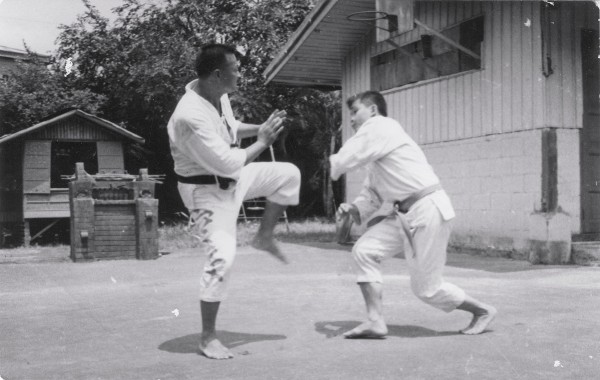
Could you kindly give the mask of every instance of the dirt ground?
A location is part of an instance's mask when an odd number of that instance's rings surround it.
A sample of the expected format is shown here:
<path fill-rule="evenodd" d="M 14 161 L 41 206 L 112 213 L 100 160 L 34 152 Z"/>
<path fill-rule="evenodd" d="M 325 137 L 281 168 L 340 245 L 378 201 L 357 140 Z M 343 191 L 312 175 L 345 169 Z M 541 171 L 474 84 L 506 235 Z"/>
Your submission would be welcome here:
<path fill-rule="evenodd" d="M 411 292 L 404 259 L 387 260 L 384 302 L 390 333 L 386 340 L 344 340 L 339 334 L 357 325 L 365 316 L 359 289 L 355 284 L 349 248 L 331 244 L 282 244 L 292 264 L 284 266 L 267 255 L 242 247 L 235 262 L 229 299 L 222 304 L 218 326 L 222 340 L 237 357 L 227 361 L 212 361 L 196 353 L 199 334 L 198 283 L 204 257 L 191 250 L 176 251 L 152 261 L 125 260 L 73 263 L 68 260 L 68 247 L 59 248 L 45 258 L 34 252 L 17 254 L 0 251 L 0 362 L 0 377 L 5 380 L 28 379 L 387 379 L 600 379 L 600 268 L 568 266 L 535 266 L 523 261 L 451 253 L 445 278 L 499 309 L 499 316 L 484 335 L 464 336 L 457 332 L 468 323 L 468 315 L 460 310 L 447 314 L 421 303 Z"/>

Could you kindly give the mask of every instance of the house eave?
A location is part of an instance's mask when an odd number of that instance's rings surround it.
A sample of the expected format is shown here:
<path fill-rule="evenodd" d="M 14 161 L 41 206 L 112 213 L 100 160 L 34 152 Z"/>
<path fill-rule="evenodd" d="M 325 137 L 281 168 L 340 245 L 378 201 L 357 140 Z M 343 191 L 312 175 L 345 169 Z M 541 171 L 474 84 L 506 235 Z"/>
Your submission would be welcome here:
<path fill-rule="evenodd" d="M 343 60 L 350 50 L 354 46 L 372 29 L 372 25 L 348 20 L 349 15 L 356 12 L 371 11 L 375 9 L 375 0 L 323 0 L 309 13 L 299 28 L 292 35 L 286 44 L 268 66 L 264 73 L 266 83 L 270 83 L 282 85 L 314 87 L 314 86 L 341 87 Z"/>

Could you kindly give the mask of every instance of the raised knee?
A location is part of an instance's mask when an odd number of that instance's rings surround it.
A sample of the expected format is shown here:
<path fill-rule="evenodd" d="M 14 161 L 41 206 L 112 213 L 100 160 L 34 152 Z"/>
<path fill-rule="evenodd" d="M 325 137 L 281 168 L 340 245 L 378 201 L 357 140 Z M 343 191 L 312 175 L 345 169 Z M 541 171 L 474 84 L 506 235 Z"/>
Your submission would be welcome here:
<path fill-rule="evenodd" d="M 284 166 L 284 172 L 285 172 L 288 179 L 293 185 L 297 185 L 299 186 L 301 182 L 301 175 L 300 171 L 296 165 L 289 163 L 282 163 Z"/>

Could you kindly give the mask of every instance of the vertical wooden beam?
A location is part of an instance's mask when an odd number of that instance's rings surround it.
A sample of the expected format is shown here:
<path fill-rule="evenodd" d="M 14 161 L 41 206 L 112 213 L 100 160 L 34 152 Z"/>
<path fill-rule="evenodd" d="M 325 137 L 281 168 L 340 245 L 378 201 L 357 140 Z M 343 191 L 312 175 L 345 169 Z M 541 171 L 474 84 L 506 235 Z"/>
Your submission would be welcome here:
<path fill-rule="evenodd" d="M 542 131 L 542 208 L 541 212 L 551 212 L 556 211 L 558 204 L 558 164 L 557 141 L 557 134 L 555 128 L 550 128 Z"/>
<path fill-rule="evenodd" d="M 75 174 L 76 180 L 69 182 L 70 218 L 70 232 L 71 260 L 94 259 L 94 238 L 95 232 L 94 227 L 95 223 L 94 202 L 92 196 L 92 192 L 94 185 L 94 179 L 85 171 L 83 163 L 76 163 L 76 169 Z"/>
<path fill-rule="evenodd" d="M 71 221 L 71 231 L 70 235 L 71 241 L 71 258 L 73 261 L 82 260 L 90 260 L 94 259 L 95 251 L 95 220 L 94 201 L 91 197 L 83 197 L 72 200 Z"/>
<path fill-rule="evenodd" d="M 158 256 L 158 200 L 151 198 L 138 198 L 136 201 L 136 216 L 137 254 L 137 259 L 156 259 Z"/>
<path fill-rule="evenodd" d="M 136 257 L 139 259 L 156 259 L 158 255 L 158 199 L 154 199 L 155 183 L 149 178 L 147 169 L 140 169 L 138 179 L 134 183 L 135 187 L 136 211 L 135 209 L 136 218 L 135 222 L 136 238 Z"/>

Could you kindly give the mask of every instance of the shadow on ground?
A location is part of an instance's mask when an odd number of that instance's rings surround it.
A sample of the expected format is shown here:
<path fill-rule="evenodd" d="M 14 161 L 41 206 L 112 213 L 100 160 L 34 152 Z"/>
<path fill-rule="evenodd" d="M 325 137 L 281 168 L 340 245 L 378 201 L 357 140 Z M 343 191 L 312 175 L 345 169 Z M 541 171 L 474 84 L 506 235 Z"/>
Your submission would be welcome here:
<path fill-rule="evenodd" d="M 226 347 L 231 348 L 254 342 L 274 340 L 281 340 L 286 339 L 285 335 L 252 334 L 226 331 L 218 331 L 218 338 Z M 200 340 L 200 333 L 192 334 L 169 340 L 159 345 L 159 349 L 167 352 L 187 354 L 192 353 L 197 354 Z"/>
<path fill-rule="evenodd" d="M 461 334 L 457 331 L 437 331 L 418 326 L 410 325 L 388 325 L 388 336 L 408 338 L 427 337 L 435 337 L 457 335 Z M 359 325 L 362 322 L 352 321 L 326 321 L 315 323 L 315 330 L 319 333 L 324 334 L 328 338 L 333 338 L 339 336 L 345 332 L 350 330 Z"/>
<path fill-rule="evenodd" d="M 528 271 L 561 268 L 561 269 L 570 268 L 576 269 L 579 266 L 573 265 L 540 265 L 533 264 L 526 260 L 514 259 L 508 257 L 481 252 L 474 250 L 461 250 L 454 247 L 448 248 L 447 262 L 447 266 L 468 269 L 473 269 L 496 273 L 502 273 Z M 352 245 L 343 245 L 333 242 L 302 242 L 296 244 L 325 250 L 340 251 L 346 251 L 351 256 Z M 403 253 L 400 253 L 390 259 L 404 259 Z"/>

